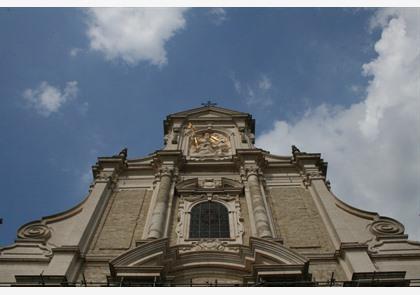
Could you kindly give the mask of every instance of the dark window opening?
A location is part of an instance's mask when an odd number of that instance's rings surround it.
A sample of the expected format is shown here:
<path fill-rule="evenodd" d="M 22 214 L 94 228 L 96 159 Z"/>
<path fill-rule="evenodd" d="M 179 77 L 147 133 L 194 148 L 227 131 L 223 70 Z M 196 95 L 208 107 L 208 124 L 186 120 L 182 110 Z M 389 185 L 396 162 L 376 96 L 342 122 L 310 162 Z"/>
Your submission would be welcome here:
<path fill-rule="evenodd" d="M 211 201 L 198 204 L 192 208 L 191 213 L 190 227 L 189 238 L 230 238 L 229 225 L 229 214 L 227 208 L 221 204 L 216 202 L 209 202 Z"/>

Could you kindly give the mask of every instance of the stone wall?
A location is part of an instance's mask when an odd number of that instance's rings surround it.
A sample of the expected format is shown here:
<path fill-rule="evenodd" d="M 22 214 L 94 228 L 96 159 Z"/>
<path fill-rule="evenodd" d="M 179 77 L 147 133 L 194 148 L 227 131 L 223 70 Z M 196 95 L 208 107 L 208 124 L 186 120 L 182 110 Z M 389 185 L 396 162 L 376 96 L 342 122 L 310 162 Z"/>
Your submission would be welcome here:
<path fill-rule="evenodd" d="M 135 245 L 135 240 L 141 239 L 148 208 L 151 196 L 150 190 L 142 189 L 137 190 L 133 190 L 119 191 L 113 194 L 110 200 L 105 213 L 98 229 L 98 232 L 92 250 L 96 253 L 101 252 L 100 250 L 118 249 L 122 250 L 126 250 Z"/>
<path fill-rule="evenodd" d="M 333 247 L 325 227 L 308 190 L 298 187 L 274 187 L 269 189 L 267 196 L 269 205 L 271 208 L 277 232 L 284 241 L 284 245 L 300 252 L 311 253 L 326 252 L 330 252 L 334 251 Z"/>
<path fill-rule="evenodd" d="M 319 262 L 311 261 L 309 267 L 309 271 L 312 275 L 312 279 L 319 282 L 323 282 L 327 281 L 331 279 L 332 273 L 334 273 L 334 276 L 335 280 L 339 281 L 343 281 L 347 280 L 347 279 L 340 265 L 334 262 Z"/>
<path fill-rule="evenodd" d="M 132 243 L 131 248 L 135 248 L 135 242 L 141 240 L 142 240 L 143 232 L 145 227 L 146 221 L 147 216 L 151 201 L 152 195 L 153 195 L 153 191 L 152 189 L 148 189 L 147 191 L 146 189 L 145 197 L 140 209 L 140 213 L 137 219 Z"/>
<path fill-rule="evenodd" d="M 107 263 L 91 262 L 85 264 L 79 276 L 78 280 L 79 282 L 83 280 L 83 274 L 86 281 L 88 285 L 98 283 L 105 283 L 107 282 L 107 278 L 110 274 L 109 264 Z"/>

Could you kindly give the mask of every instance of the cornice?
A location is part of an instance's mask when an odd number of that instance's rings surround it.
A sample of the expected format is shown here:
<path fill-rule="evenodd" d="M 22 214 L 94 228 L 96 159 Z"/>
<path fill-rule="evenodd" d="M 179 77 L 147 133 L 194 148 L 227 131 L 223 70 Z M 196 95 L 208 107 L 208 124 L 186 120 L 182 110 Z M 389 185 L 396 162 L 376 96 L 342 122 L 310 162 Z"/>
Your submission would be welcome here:
<path fill-rule="evenodd" d="M 314 263 L 321 263 L 325 262 L 329 263 L 332 262 L 336 262 L 338 261 L 338 257 L 337 252 L 334 252 L 330 253 L 300 253 L 304 256 L 308 258 L 311 264 Z"/>
<path fill-rule="evenodd" d="M 65 246 L 55 247 L 57 248 L 52 248 L 52 252 L 55 254 L 56 253 L 78 253 L 76 254 L 80 255 L 80 250 L 78 246 L 71 246 L 63 245 Z"/>
<path fill-rule="evenodd" d="M 328 163 L 323 160 L 320 153 L 311 153 L 297 152 L 293 152 L 292 162 L 297 164 L 303 171 L 305 171 L 307 166 L 312 165 L 318 168 L 320 174 L 324 177 L 326 177 L 327 173 L 327 171 Z"/>
<path fill-rule="evenodd" d="M 369 256 L 374 259 L 377 260 L 382 260 L 380 259 L 388 260 L 390 259 L 395 260 L 412 259 L 416 259 L 420 260 L 420 252 L 418 253 L 391 253 L 393 254 L 387 253 L 386 254 L 380 253 L 370 254 Z"/>
<path fill-rule="evenodd" d="M 48 263 L 51 261 L 51 257 L 41 257 L 37 258 L 33 257 L 21 257 L 23 256 L 15 257 L 6 257 L 0 256 L 0 262 L 14 262 L 18 263 L 27 262 L 35 262 Z"/>

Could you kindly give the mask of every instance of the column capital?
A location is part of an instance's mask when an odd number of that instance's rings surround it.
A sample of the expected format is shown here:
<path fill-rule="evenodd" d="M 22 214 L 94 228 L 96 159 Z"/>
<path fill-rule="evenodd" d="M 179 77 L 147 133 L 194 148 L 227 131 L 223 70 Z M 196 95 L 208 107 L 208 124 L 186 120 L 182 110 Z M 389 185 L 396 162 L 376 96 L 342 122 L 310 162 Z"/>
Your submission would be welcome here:
<path fill-rule="evenodd" d="M 175 174 L 175 170 L 176 170 L 174 166 L 161 166 L 158 171 L 158 173 L 160 177 L 164 176 L 168 176 L 171 177 Z"/>
<path fill-rule="evenodd" d="M 261 169 L 256 165 L 251 165 L 253 166 L 248 166 L 244 168 L 245 172 L 246 178 L 248 178 L 253 175 L 257 176 L 258 177 L 261 173 Z"/>
<path fill-rule="evenodd" d="M 169 176 L 176 175 L 181 168 L 185 161 L 181 151 L 159 151 L 155 153 L 152 161 L 152 165 L 155 171 L 155 175 L 158 177 L 169 175 Z"/>
<path fill-rule="evenodd" d="M 258 164 L 254 162 L 255 163 L 242 163 L 242 164 L 239 169 L 241 178 L 243 181 L 248 180 L 249 177 L 253 175 L 258 176 L 262 175 L 262 170 Z"/>

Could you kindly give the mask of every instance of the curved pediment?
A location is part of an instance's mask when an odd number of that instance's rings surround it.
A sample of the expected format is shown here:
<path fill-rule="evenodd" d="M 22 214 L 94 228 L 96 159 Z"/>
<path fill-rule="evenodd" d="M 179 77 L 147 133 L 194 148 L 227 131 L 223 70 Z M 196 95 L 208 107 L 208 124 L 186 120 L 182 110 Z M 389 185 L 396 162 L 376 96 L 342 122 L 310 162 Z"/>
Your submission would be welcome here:
<path fill-rule="evenodd" d="M 167 238 L 150 241 L 124 253 L 110 262 L 111 273 L 113 277 L 130 276 L 134 277 L 157 276 L 163 277 L 168 275 L 175 276 L 196 269 L 200 272 L 207 269 L 236 271 L 248 277 L 253 276 L 275 275 L 298 276 L 304 277 L 308 275 L 307 273 L 309 262 L 307 258 L 277 242 L 253 237 L 250 240 L 250 246 L 228 245 L 216 240 L 212 241 L 202 242 L 208 246 L 199 247 L 188 245 L 180 245 L 169 247 Z"/>

